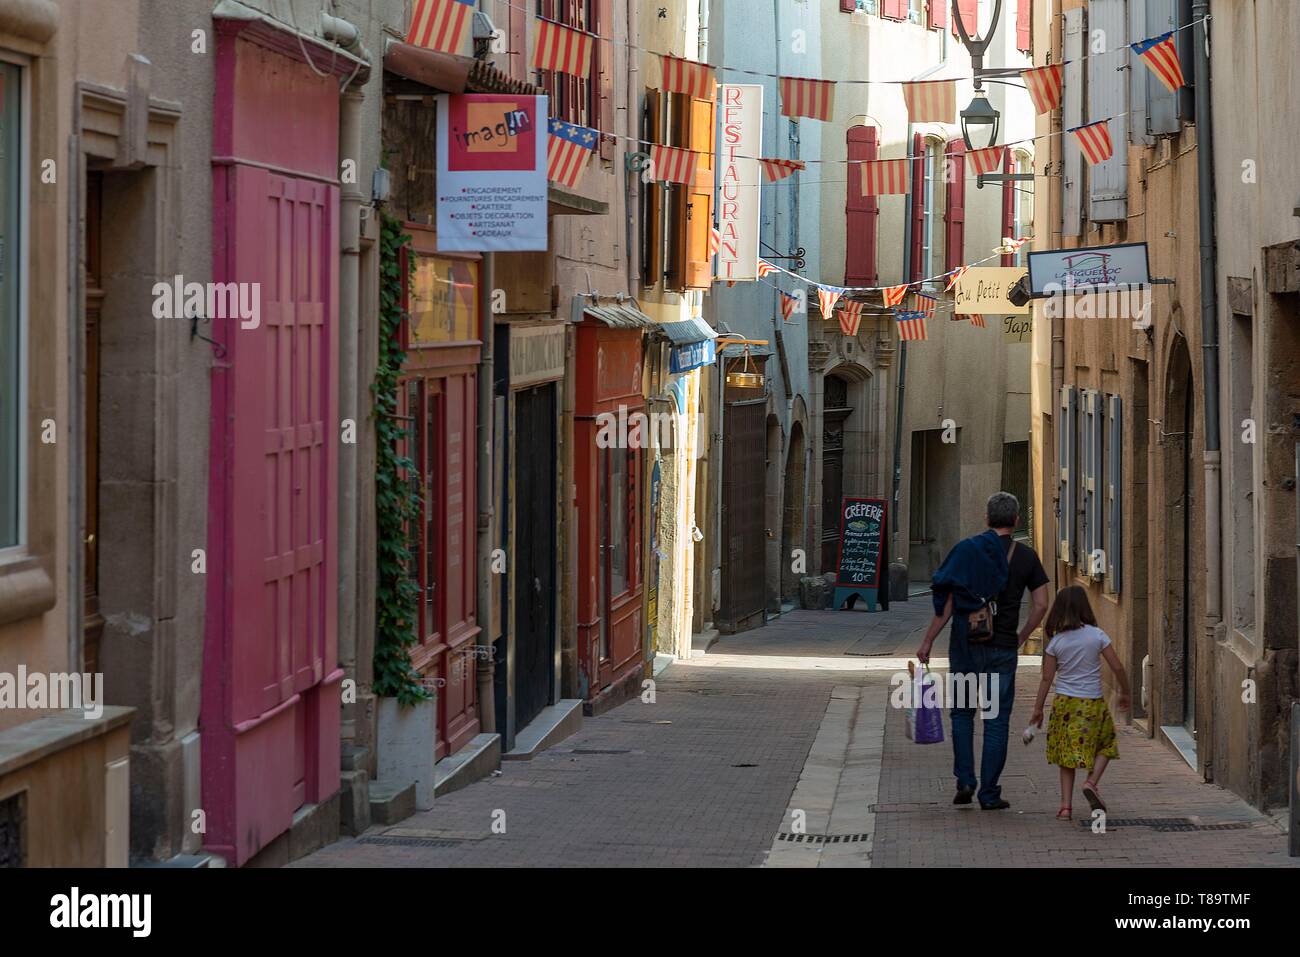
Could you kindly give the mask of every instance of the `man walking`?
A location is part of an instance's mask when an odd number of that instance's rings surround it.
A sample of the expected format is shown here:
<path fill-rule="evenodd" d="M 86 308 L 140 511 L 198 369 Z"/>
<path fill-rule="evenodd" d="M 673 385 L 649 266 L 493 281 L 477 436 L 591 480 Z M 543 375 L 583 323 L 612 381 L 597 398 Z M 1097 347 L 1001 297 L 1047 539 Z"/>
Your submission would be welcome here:
<path fill-rule="evenodd" d="M 933 642 L 951 617 L 953 624 L 949 640 L 949 668 L 959 682 L 973 674 L 977 688 L 996 678 L 997 712 L 985 721 L 979 782 L 975 776 L 973 745 L 975 707 L 953 708 L 951 723 L 957 791 L 953 804 L 970 804 L 979 784 L 978 799 L 981 809 L 1000 810 L 1011 806 L 1001 795 L 999 779 L 1005 765 L 1019 649 L 1045 616 L 1048 605 L 1048 578 L 1036 552 L 1026 544 L 1014 540 L 1013 533 L 1019 519 L 1019 502 L 1013 494 L 999 491 L 989 498 L 986 509 L 988 530 L 956 545 L 934 577 L 935 614 L 917 654 L 920 661 L 928 663 Z M 967 619 L 973 594 L 982 595 L 989 575 L 998 576 L 1005 568 L 1005 582 L 997 592 L 991 639 L 980 644 L 966 641 Z M 1023 627 L 1017 629 L 1021 600 L 1026 589 L 1031 593 L 1031 609 Z M 991 551 L 1005 558 L 1005 565 L 995 559 L 981 568 L 978 557 Z"/>

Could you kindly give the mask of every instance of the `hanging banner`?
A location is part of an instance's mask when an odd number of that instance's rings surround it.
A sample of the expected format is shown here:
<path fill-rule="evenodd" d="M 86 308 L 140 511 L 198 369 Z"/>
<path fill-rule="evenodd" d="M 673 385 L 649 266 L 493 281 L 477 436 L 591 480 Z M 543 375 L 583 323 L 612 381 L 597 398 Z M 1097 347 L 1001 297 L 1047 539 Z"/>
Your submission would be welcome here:
<path fill-rule="evenodd" d="M 954 292 L 955 313 L 960 315 L 981 314 L 1027 314 L 1030 310 L 1028 302 L 1018 307 L 1008 299 L 1011 288 L 1027 273 L 1023 267 L 970 267 L 957 280 Z"/>
<path fill-rule="evenodd" d="M 724 84 L 721 88 L 719 119 L 721 130 L 719 141 L 720 196 L 716 204 L 720 237 L 716 277 L 723 281 L 757 280 L 761 191 L 759 161 L 762 143 L 763 89 L 760 85 Z"/>
<path fill-rule="evenodd" d="M 547 249 L 547 150 L 548 144 L 547 97 L 498 94 L 464 94 L 437 97 L 436 154 L 438 202 L 436 227 L 438 251 L 543 251 Z"/>

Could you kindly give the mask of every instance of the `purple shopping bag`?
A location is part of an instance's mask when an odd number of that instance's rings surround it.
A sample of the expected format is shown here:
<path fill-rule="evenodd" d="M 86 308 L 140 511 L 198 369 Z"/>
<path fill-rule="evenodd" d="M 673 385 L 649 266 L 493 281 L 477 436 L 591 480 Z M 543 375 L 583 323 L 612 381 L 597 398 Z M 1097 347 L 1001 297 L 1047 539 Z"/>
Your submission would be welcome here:
<path fill-rule="evenodd" d="M 923 666 L 923 671 L 914 675 L 912 688 L 914 706 L 909 723 L 910 736 L 915 743 L 920 744 L 942 743 L 944 739 L 941 702 L 937 691 L 935 678 L 928 672 L 928 666 Z"/>

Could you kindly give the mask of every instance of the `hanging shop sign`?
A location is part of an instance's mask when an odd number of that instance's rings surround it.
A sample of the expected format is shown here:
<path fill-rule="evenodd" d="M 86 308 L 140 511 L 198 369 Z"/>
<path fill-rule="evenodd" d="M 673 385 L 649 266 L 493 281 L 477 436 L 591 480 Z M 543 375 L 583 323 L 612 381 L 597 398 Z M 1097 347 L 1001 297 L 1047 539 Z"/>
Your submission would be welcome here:
<path fill-rule="evenodd" d="M 530 326 L 512 325 L 510 331 L 510 383 L 513 388 L 532 386 L 540 383 L 563 378 L 565 370 L 565 326 L 562 322 L 544 325 Z"/>
<path fill-rule="evenodd" d="M 961 315 L 1027 314 L 1030 310 L 1028 302 L 1017 306 L 1009 298 L 1012 287 L 1026 274 L 1023 267 L 971 267 L 964 271 L 958 279 L 954 291 L 954 313 Z"/>
<path fill-rule="evenodd" d="M 761 192 L 759 162 L 763 117 L 763 89 L 761 85 L 727 84 L 720 88 L 719 197 L 717 202 L 719 239 L 717 257 L 717 278 L 726 281 L 757 280 Z"/>
<path fill-rule="evenodd" d="M 1148 248 L 1146 242 L 1105 246 L 1032 252 L 1028 254 L 1030 291 L 1033 296 L 1050 296 L 1067 290 L 1080 291 L 1122 287 L 1146 286 L 1150 284 Z"/>
<path fill-rule="evenodd" d="M 676 374 L 686 372 L 713 363 L 716 357 L 716 346 L 714 340 L 710 339 L 687 344 L 673 346 L 670 353 L 670 373 Z"/>
<path fill-rule="evenodd" d="M 547 96 L 520 96 L 501 94 L 439 95 L 438 99 L 436 137 L 438 207 L 436 224 L 438 251 L 539 251 L 547 249 Z"/>

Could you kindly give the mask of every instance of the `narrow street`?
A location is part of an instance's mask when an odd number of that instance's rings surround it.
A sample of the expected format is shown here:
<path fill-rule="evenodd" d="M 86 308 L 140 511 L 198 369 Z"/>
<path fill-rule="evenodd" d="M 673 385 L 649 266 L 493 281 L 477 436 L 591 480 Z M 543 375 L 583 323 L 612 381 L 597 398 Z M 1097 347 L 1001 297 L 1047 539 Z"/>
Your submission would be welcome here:
<path fill-rule="evenodd" d="M 1030 713 L 1039 670 L 1037 657 L 1021 658 L 1004 794 L 1013 807 L 1000 813 L 952 806 L 951 745 L 917 746 L 906 738 L 904 713 L 888 706 L 890 682 L 919 642 L 930 608 L 924 596 L 881 613 L 792 611 L 760 630 L 720 639 L 702 656 L 676 662 L 656 678 L 654 703 L 632 700 L 599 717 L 585 719 L 581 731 L 530 761 L 506 761 L 500 773 L 437 800 L 432 810 L 333 844 L 293 865 L 301 867 L 406 866 L 1056 866 L 1290 866 L 1283 828 L 1220 787 L 1203 783 L 1175 752 L 1130 726 L 1120 728 L 1120 757 L 1105 782 L 1112 814 L 1105 833 L 1094 833 L 1079 795 L 1072 824 L 1058 823 L 1056 769 L 1044 760 L 1042 738 L 1024 747 L 1018 736 Z M 804 812 L 805 834 L 792 829 L 796 811 Z"/>

